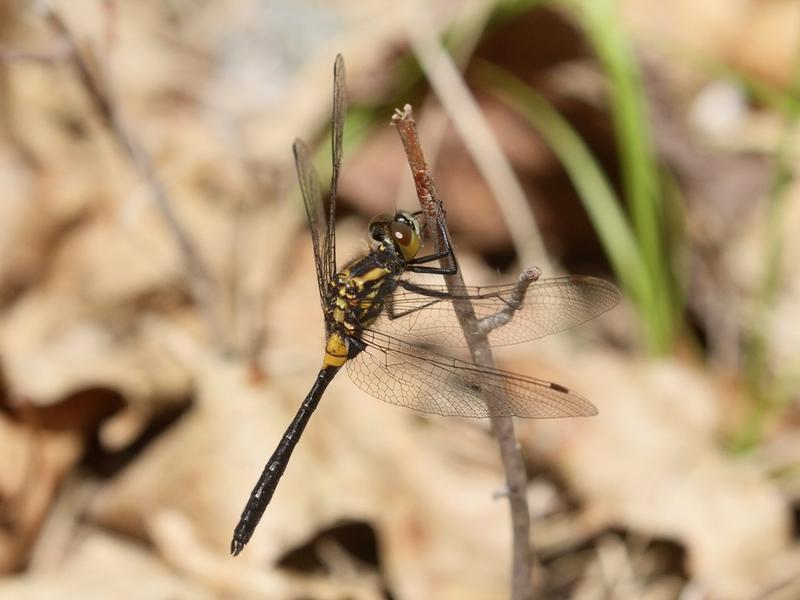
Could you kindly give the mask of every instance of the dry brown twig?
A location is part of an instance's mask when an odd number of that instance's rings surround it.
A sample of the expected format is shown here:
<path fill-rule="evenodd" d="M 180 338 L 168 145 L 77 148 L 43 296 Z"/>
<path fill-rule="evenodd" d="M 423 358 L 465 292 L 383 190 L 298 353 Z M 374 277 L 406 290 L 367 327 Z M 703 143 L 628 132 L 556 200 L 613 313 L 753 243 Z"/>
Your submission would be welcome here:
<path fill-rule="evenodd" d="M 113 96 L 108 78 L 98 75 L 80 49 L 68 25 L 56 10 L 46 4 L 43 9 L 45 20 L 59 38 L 59 47 L 66 47 L 65 58 L 70 61 L 77 72 L 79 80 L 90 99 L 97 113 L 112 135 L 113 139 L 131 163 L 149 190 L 156 207 L 178 247 L 185 265 L 191 293 L 204 315 L 213 343 L 219 348 L 224 348 L 226 339 L 217 304 L 217 286 L 194 241 L 177 214 L 174 204 L 167 190 L 159 178 L 150 157 L 124 124 Z"/>
<path fill-rule="evenodd" d="M 511 589 L 511 597 L 517 600 L 529 599 L 532 595 L 531 572 L 533 558 L 530 542 L 530 514 L 525 493 L 527 477 L 523 460 L 515 437 L 513 421 L 510 417 L 496 417 L 491 419 L 492 431 L 498 442 L 506 476 L 507 492 L 512 516 L 513 551 Z M 392 121 L 400 136 L 412 173 L 419 201 L 427 221 L 427 228 L 433 237 L 434 251 L 439 252 L 444 246 L 438 223 L 442 224 L 446 230 L 443 207 L 421 148 L 411 107 L 407 104 L 403 110 L 397 109 Z M 481 366 L 493 368 L 494 362 L 486 336 L 491 329 L 491 322 L 484 320 L 478 322 L 473 308 L 468 300 L 454 301 L 454 306 L 474 362 Z M 521 275 L 517 287 L 517 294 L 521 302 L 528 285 L 537 279 L 540 273 L 537 269 L 530 269 Z M 462 274 L 458 273 L 444 277 L 449 290 L 464 285 Z M 442 267 L 452 267 L 451 258 L 447 256 L 441 260 Z M 497 323 L 501 324 L 504 315 L 498 312 Z"/>

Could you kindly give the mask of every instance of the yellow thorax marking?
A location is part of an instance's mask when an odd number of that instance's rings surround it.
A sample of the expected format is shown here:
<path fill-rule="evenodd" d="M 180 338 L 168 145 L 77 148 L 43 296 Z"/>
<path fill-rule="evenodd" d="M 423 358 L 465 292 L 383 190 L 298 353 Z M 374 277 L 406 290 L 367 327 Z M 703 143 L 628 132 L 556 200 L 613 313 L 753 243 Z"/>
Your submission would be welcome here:
<path fill-rule="evenodd" d="M 378 280 L 389 274 L 390 270 L 380 267 L 376 267 L 361 276 L 353 277 L 351 279 L 355 284 L 358 290 L 362 290 L 366 284 L 366 283 Z"/>
<path fill-rule="evenodd" d="M 359 301 L 359 307 L 365 309 L 370 307 L 374 304 L 374 300 L 379 290 L 377 289 L 373 289 L 363 298 Z"/>

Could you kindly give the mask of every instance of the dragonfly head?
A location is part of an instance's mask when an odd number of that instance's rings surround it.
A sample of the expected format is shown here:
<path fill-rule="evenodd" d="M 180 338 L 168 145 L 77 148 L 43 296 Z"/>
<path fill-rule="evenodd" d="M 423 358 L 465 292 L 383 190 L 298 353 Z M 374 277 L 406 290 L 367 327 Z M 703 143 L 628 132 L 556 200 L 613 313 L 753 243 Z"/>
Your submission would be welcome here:
<path fill-rule="evenodd" d="M 374 246 L 384 244 L 392 246 L 398 254 L 406 260 L 412 260 L 417 254 L 421 245 L 421 226 L 412 214 L 405 211 L 398 211 L 394 216 L 387 214 L 380 214 L 371 220 L 369 226 L 369 234 L 370 240 Z"/>

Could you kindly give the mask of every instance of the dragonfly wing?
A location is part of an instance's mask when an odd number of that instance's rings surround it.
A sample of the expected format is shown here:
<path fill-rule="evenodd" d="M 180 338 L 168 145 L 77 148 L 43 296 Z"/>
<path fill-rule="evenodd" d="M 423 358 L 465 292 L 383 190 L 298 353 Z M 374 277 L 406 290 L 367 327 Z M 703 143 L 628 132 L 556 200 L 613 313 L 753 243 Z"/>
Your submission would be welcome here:
<path fill-rule="evenodd" d="M 349 376 L 358 387 L 378 399 L 419 412 L 444 416 L 481 417 L 515 416 L 529 418 L 543 418 L 589 416 L 597 414 L 597 410 L 587 399 L 557 384 L 497 369 L 481 367 L 469 362 L 431 352 L 379 332 L 365 330 L 361 338 L 367 347 L 346 363 Z"/>
<path fill-rule="evenodd" d="M 311 234 L 315 264 L 321 303 L 324 312 L 324 300 L 328 283 L 332 274 L 328 270 L 325 260 L 326 252 L 321 246 L 321 232 L 326 230 L 326 217 L 323 209 L 322 192 L 318 174 L 313 166 L 309 149 L 302 140 L 296 139 L 293 145 L 293 150 L 297 172 Z"/>
<path fill-rule="evenodd" d="M 329 209 L 324 248 L 325 252 L 324 261 L 329 276 L 333 276 L 336 271 L 335 238 L 335 216 L 337 189 L 342 160 L 343 132 L 346 113 L 345 66 L 341 55 L 337 55 L 334 66 L 334 78 L 331 139 L 332 145 L 332 168 Z"/>
<path fill-rule="evenodd" d="M 422 285 L 407 289 L 399 286 L 387 302 L 387 308 L 373 325 L 374 329 L 413 343 L 458 347 L 466 347 L 466 341 L 455 311 L 453 299 L 469 299 L 479 321 L 503 311 L 510 312 L 511 320 L 493 329 L 487 334 L 491 346 L 516 344 L 544 337 L 579 325 L 613 308 L 620 301 L 620 293 L 614 285 L 604 280 L 586 276 L 570 276 L 533 282 L 519 295 L 518 283 L 484 287 L 468 286 L 455 288 L 450 292 L 446 286 Z"/>

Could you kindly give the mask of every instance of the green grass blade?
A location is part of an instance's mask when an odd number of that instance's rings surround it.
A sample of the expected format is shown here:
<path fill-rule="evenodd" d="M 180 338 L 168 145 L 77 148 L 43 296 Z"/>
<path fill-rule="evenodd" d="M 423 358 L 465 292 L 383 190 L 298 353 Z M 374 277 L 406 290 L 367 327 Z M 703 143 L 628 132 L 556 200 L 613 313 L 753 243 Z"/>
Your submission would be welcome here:
<path fill-rule="evenodd" d="M 475 73 L 478 83 L 506 105 L 522 116 L 535 128 L 562 163 L 572 181 L 589 216 L 620 283 L 639 310 L 646 324 L 649 320 L 649 312 L 653 304 L 652 289 L 645 264 L 633 233 L 624 215 L 617 197 L 599 165 L 583 141 L 565 119 L 541 96 L 524 83 L 499 67 L 486 63 L 476 65 Z"/>
<path fill-rule="evenodd" d="M 563 4 L 572 8 L 584 31 L 606 76 L 610 112 L 614 126 L 620 157 L 624 196 L 629 207 L 637 239 L 653 288 L 654 305 L 651 312 L 657 332 L 656 347 L 661 351 L 666 350 L 673 342 L 675 308 L 671 304 L 674 296 L 666 256 L 663 189 L 651 137 L 645 96 L 636 61 L 621 23 L 616 0 L 594 0 L 587 2 L 564 0 Z"/>

